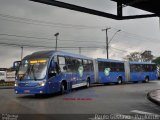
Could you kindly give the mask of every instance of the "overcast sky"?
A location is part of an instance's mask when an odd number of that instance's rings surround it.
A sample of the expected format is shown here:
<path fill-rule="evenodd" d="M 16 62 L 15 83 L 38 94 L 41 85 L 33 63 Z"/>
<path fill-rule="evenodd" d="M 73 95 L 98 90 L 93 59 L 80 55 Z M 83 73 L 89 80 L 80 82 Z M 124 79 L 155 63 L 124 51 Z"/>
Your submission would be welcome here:
<path fill-rule="evenodd" d="M 151 50 L 155 56 L 160 56 L 159 53 L 160 49 L 159 44 L 160 33 L 159 26 L 159 18 L 150 18 L 129 20 L 119 21 L 88 14 L 83 13 L 46 5 L 39 3 L 32 2 L 28 0 L 0 0 L 0 43 L 19 44 L 26 45 L 46 46 L 55 47 L 55 39 L 54 35 L 56 32 L 60 33 L 59 37 L 58 46 L 61 47 L 97 47 L 105 47 L 105 32 L 102 32 L 102 29 L 108 27 L 112 27 L 108 32 L 109 39 L 111 39 L 115 32 L 120 29 L 122 31 L 116 34 L 116 35 L 110 44 L 110 59 L 122 59 L 127 54 L 134 51 L 138 51 Z M 80 5 L 102 11 L 111 13 L 116 14 L 116 4 L 108 0 L 60 0 L 62 1 Z M 0 45 L 0 51 L 1 61 L 0 67 L 10 67 L 15 60 L 20 60 L 21 46 L 17 47 Z M 106 53 L 105 49 L 88 49 L 82 49 L 82 54 L 91 57 L 95 58 L 106 57 Z M 146 12 L 128 7 L 124 9 L 124 15 L 141 14 L 147 13 Z M 47 50 L 47 48 L 44 49 L 40 48 L 24 47 L 24 56 L 30 54 L 35 51 L 43 50 Z M 10 36 L 2 35 L 3 34 L 15 35 L 22 36 L 43 38 L 47 38 L 50 40 L 43 39 L 27 38 Z M 41 23 L 19 19 L 20 18 L 24 18 L 42 21 L 46 21 L 45 23 Z M 64 51 L 75 53 L 79 53 L 79 48 L 75 49 L 68 49 Z M 18 19 L 11 17 L 13 16 L 18 17 Z M 77 26 L 87 26 L 84 28 Z M 49 47 L 48 50 L 52 50 Z"/>

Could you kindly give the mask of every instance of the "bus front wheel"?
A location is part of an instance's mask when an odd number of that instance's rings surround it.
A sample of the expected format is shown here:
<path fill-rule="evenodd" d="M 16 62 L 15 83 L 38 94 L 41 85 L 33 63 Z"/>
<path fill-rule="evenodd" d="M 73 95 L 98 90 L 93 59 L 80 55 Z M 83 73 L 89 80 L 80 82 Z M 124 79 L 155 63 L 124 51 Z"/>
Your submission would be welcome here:
<path fill-rule="evenodd" d="M 63 82 L 61 85 L 61 89 L 60 94 L 64 94 L 65 92 L 65 86 Z"/>

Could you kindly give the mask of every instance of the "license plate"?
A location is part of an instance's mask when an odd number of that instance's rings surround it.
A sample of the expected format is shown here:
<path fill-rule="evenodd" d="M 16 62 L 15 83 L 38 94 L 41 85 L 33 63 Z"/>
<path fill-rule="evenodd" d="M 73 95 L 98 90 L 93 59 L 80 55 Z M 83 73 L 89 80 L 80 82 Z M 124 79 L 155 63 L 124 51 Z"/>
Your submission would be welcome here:
<path fill-rule="evenodd" d="M 29 93 L 31 91 L 29 90 L 24 90 L 25 93 Z"/>

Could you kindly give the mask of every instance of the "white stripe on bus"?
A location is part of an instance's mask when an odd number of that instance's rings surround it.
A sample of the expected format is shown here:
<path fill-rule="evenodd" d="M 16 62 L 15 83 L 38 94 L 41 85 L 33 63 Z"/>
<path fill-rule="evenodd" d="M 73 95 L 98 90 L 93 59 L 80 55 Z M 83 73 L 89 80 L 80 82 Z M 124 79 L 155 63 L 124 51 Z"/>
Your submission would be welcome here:
<path fill-rule="evenodd" d="M 76 88 L 84 86 L 88 85 L 87 84 L 87 82 L 83 82 L 85 83 L 81 83 L 72 85 L 72 88 Z"/>

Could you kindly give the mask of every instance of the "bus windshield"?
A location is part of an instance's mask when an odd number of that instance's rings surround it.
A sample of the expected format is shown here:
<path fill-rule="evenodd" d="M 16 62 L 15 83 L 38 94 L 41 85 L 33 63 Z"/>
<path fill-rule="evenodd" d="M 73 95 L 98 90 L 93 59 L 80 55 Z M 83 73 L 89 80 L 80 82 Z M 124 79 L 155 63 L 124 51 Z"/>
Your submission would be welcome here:
<path fill-rule="evenodd" d="M 19 69 L 17 73 L 17 79 L 20 80 L 37 80 L 44 79 L 44 78 L 46 75 L 47 67 L 48 59 L 40 59 L 38 60 L 23 60 L 20 65 Z"/>

